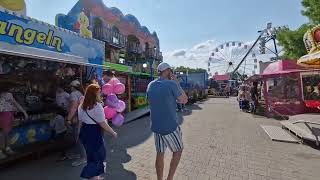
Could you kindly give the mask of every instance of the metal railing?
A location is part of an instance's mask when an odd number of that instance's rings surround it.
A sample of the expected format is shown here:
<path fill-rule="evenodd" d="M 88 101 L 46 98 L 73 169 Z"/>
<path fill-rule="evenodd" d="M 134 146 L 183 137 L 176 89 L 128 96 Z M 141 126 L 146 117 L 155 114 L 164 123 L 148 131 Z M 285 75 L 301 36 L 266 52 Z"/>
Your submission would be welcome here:
<path fill-rule="evenodd" d="M 161 59 L 163 59 L 162 54 L 163 53 L 156 50 L 157 49 L 150 48 L 148 49 L 146 49 L 145 53 L 145 57 L 149 59 L 163 60 Z"/>
<path fill-rule="evenodd" d="M 127 43 L 127 37 L 109 28 L 94 28 L 93 35 L 94 38 L 107 42 L 112 45 L 115 45 L 121 47 L 126 47 Z"/>
<path fill-rule="evenodd" d="M 110 28 L 99 28 L 95 27 L 93 31 L 93 36 L 94 38 L 99 40 L 104 41 L 112 45 L 123 48 L 127 47 L 128 52 L 133 53 L 140 54 L 144 54 L 146 58 L 154 59 L 162 61 L 163 59 L 162 52 L 160 52 L 152 48 L 147 49 L 144 51 L 139 43 L 135 42 L 128 42 L 127 37 L 115 31 Z"/>
<path fill-rule="evenodd" d="M 128 42 L 127 44 L 127 48 L 128 52 L 140 54 L 142 53 L 142 49 L 139 43 L 133 42 Z"/>

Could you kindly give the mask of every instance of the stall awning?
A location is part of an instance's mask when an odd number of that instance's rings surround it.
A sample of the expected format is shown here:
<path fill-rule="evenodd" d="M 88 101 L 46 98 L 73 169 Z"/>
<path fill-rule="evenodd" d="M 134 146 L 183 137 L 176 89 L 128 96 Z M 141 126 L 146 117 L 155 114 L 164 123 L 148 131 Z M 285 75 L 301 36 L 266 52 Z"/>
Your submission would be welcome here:
<path fill-rule="evenodd" d="M 247 80 L 244 81 L 247 82 L 251 82 L 258 81 L 263 77 L 260 75 L 252 75 L 254 76 L 250 76 Z"/>
<path fill-rule="evenodd" d="M 129 74 L 140 76 L 151 76 L 151 74 L 147 73 L 137 72 L 133 72 Z"/>
<path fill-rule="evenodd" d="M 293 60 L 280 60 L 272 63 L 267 66 L 267 67 L 263 72 L 262 76 L 272 75 L 287 74 L 291 73 L 300 72 L 308 71 L 309 70 L 301 66 L 297 65 L 297 63 Z"/>
<path fill-rule="evenodd" d="M 212 79 L 213 79 L 217 81 L 226 81 L 231 79 L 230 75 L 226 74 L 224 75 L 214 75 Z"/>
<path fill-rule="evenodd" d="M 9 55 L 13 55 L 18 56 L 43 60 L 53 61 L 65 63 L 81 65 L 97 67 L 102 67 L 100 68 L 104 67 L 101 65 L 86 63 L 86 60 L 83 58 L 78 56 L 68 55 L 70 54 L 57 53 L 40 49 L 25 46 L 17 45 L 13 45 L 6 43 L 0 41 L 0 53 Z"/>
<path fill-rule="evenodd" d="M 0 11 L 1 36 L 0 39 L 0 52 L 6 54 L 16 55 L 46 60 L 51 60 L 60 62 L 94 66 L 102 66 L 105 56 L 105 43 L 91 38 L 87 38 L 77 33 L 27 17 Z"/>
<path fill-rule="evenodd" d="M 113 70 L 120 72 L 130 73 L 134 72 L 132 70 L 132 67 L 131 66 L 127 66 L 122 64 L 118 64 L 109 62 L 104 62 L 104 66 L 103 64 L 104 68 L 105 68 Z"/>

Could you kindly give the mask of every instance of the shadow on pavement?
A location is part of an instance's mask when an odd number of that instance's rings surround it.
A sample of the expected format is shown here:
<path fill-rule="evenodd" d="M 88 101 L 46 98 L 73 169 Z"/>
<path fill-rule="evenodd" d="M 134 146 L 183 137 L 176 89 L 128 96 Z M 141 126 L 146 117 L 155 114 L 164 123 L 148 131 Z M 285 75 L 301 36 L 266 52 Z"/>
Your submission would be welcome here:
<path fill-rule="evenodd" d="M 106 179 L 132 180 L 136 180 L 138 178 L 134 172 L 126 170 L 123 165 L 123 164 L 131 161 L 131 157 L 126 150 L 131 147 L 136 146 L 145 142 L 152 134 L 150 128 L 150 124 L 149 115 L 136 121 L 131 122 L 127 124 L 116 130 L 118 133 L 118 139 L 115 140 L 110 138 L 111 137 L 106 135 L 105 140 L 107 152 L 107 162 Z"/>
<path fill-rule="evenodd" d="M 192 111 L 195 110 L 202 110 L 202 109 L 199 105 L 199 103 L 195 103 L 197 104 L 193 104 L 189 106 L 188 105 L 188 109 Z"/>
<path fill-rule="evenodd" d="M 197 103 L 193 104 L 186 106 L 186 110 L 182 111 L 184 112 L 180 112 L 176 113 L 178 114 L 178 123 L 179 125 L 183 124 L 184 118 L 185 116 L 189 116 L 193 114 L 192 113 L 195 111 L 203 110 L 202 109 L 199 105 L 201 103 Z"/>
<path fill-rule="evenodd" d="M 105 137 L 105 141 L 107 152 L 107 163 L 105 179 L 118 180 L 137 180 L 137 175 L 133 172 L 125 169 L 123 164 L 131 161 L 131 157 L 126 150 L 129 148 L 143 143 L 151 136 L 150 125 L 150 121 L 147 116 L 136 121 L 127 124 L 116 130 L 118 132 L 119 138 L 115 140 L 111 139 L 107 134 Z M 57 153 L 51 153 L 38 159 L 39 160 L 33 159 L 27 160 L 5 169 L 1 169 L 0 174 L 0 180 L 13 180 L 18 179 L 25 180 L 60 180 L 64 179 L 69 180 L 78 180 L 83 166 L 75 167 L 71 167 L 72 160 L 68 160 L 63 162 L 55 162 L 58 155 Z"/>

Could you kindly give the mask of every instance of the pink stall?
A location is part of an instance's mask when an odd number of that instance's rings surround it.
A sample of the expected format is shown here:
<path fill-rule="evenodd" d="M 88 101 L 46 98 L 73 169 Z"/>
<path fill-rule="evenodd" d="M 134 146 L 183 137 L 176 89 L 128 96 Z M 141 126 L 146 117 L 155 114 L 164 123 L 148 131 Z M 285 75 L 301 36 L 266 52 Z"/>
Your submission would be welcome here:
<path fill-rule="evenodd" d="M 320 71 L 319 69 L 308 69 L 304 67 L 297 65 L 294 60 L 280 60 L 269 65 L 260 76 L 263 84 L 262 92 L 264 96 L 266 107 L 266 115 L 270 117 L 276 115 L 293 115 L 320 111 L 316 108 L 307 107 L 306 102 L 307 91 L 304 80 L 303 78 L 305 74 L 310 74 L 319 73 Z M 320 93 L 317 89 L 316 93 Z"/>

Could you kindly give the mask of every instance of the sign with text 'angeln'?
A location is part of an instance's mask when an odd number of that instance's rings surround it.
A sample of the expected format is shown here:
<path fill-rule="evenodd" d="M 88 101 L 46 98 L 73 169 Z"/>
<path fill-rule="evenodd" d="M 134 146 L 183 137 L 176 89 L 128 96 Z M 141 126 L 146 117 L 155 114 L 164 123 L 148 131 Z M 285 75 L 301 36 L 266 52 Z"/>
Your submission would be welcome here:
<path fill-rule="evenodd" d="M 63 54 L 80 57 L 84 62 L 74 62 L 77 63 L 86 63 L 98 65 L 102 65 L 104 61 L 105 55 L 105 50 L 104 43 L 96 40 L 90 39 L 85 38 L 73 32 L 66 30 L 41 22 L 37 21 L 33 19 L 27 19 L 10 14 L 0 11 L 0 42 L 16 46 L 25 46 L 30 47 L 33 49 L 39 49 L 48 51 L 53 52 L 58 54 Z M 65 59 L 69 61 L 71 59 Z"/>

